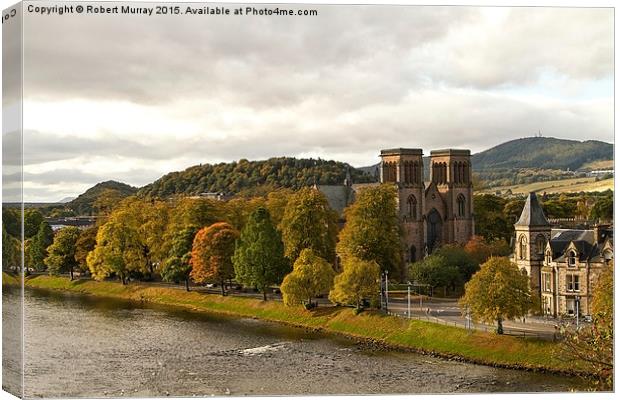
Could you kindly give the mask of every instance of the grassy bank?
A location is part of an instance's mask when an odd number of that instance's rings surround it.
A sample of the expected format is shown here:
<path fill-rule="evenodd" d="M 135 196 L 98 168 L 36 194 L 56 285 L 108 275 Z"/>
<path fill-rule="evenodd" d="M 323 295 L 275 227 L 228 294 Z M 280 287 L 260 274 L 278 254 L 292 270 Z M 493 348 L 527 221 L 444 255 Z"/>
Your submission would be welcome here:
<path fill-rule="evenodd" d="M 152 287 L 140 284 L 130 284 L 125 286 L 115 282 L 96 282 L 88 280 L 71 281 L 63 277 L 37 276 L 25 279 L 25 286 L 36 288 L 58 290 L 188 308 L 196 311 L 256 318 L 348 336 L 376 345 L 403 349 L 481 364 L 512 368 L 539 370 L 575 374 L 584 370 L 582 366 L 556 359 L 554 352 L 558 344 L 536 340 L 497 335 L 484 332 L 469 332 L 464 329 L 415 320 L 407 320 L 374 312 L 366 312 L 355 316 L 350 308 L 332 307 L 308 311 L 300 307 L 286 307 L 280 302 L 205 294 L 172 288 Z M 3 285 L 7 282 L 6 276 L 3 276 Z"/>

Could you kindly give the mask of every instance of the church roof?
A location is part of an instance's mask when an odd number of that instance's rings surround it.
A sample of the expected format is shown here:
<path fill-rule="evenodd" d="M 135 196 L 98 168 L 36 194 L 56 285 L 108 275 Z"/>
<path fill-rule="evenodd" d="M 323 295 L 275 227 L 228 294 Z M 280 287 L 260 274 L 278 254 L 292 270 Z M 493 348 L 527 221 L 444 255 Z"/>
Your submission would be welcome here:
<path fill-rule="evenodd" d="M 542 208 L 538 202 L 537 196 L 534 192 L 530 192 L 528 196 L 525 203 L 523 210 L 519 219 L 514 226 L 548 226 L 550 225 L 545 216 Z"/>

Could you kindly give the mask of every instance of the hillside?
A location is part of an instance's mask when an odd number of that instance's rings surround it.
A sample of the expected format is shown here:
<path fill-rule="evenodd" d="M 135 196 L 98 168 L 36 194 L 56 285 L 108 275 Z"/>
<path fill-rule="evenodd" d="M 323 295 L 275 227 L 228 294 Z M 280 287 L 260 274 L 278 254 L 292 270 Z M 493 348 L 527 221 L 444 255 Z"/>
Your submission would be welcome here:
<path fill-rule="evenodd" d="M 118 192 L 119 197 L 127 197 L 136 194 L 138 189 L 123 183 L 114 181 L 105 181 L 97 184 L 73 200 L 63 205 L 64 208 L 72 210 L 77 215 L 92 215 L 93 211 L 93 204 L 101 194 L 108 190 L 113 190 Z"/>
<path fill-rule="evenodd" d="M 605 160 L 613 160 L 613 145 L 605 142 L 590 140 L 584 142 L 547 137 L 529 137 L 510 141 L 473 155 L 472 160 L 474 171 L 482 171 L 490 169 L 509 168 L 531 168 L 564 170 L 569 169 L 573 171 L 580 169 L 590 163 Z"/>
<path fill-rule="evenodd" d="M 314 184 L 343 184 L 348 169 L 353 180 L 358 183 L 371 182 L 374 178 L 356 169 L 345 163 L 318 159 L 299 159 L 287 157 L 280 157 L 257 161 L 250 161 L 243 159 L 237 162 L 199 165 L 188 168 L 183 171 L 169 173 L 161 178 L 139 190 L 139 196 L 166 197 L 179 194 L 195 195 L 208 192 L 219 192 L 235 194 L 254 194 L 266 189 L 285 188 L 295 189 Z"/>

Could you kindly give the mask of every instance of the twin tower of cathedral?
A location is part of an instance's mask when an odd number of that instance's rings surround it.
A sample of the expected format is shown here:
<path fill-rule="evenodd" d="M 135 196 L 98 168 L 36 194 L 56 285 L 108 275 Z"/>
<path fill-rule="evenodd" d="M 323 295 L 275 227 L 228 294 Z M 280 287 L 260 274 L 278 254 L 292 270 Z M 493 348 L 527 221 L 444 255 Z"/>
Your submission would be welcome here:
<path fill-rule="evenodd" d="M 403 240 L 406 247 L 405 261 L 411 262 L 419 260 L 443 244 L 454 243 L 466 243 L 474 234 L 473 192 L 471 159 L 470 150 L 447 149 L 430 151 L 429 181 L 425 182 L 423 155 L 422 149 L 409 149 L 399 148 L 380 151 L 381 163 L 379 169 L 381 183 L 391 183 L 397 186 L 399 215 L 403 231 Z"/>

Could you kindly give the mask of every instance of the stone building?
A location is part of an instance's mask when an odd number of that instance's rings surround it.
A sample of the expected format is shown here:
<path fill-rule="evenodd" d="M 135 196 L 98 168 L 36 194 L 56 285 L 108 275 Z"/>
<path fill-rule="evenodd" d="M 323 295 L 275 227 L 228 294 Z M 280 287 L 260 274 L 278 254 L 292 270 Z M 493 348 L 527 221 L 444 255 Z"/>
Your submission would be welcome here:
<path fill-rule="evenodd" d="M 555 229 L 546 218 L 534 192 L 530 193 L 526 201 L 521 215 L 515 226 L 515 246 L 513 258 L 518 267 L 530 277 L 531 288 L 539 297 L 543 314 L 555 317 L 576 315 L 578 307 L 580 315 L 590 315 L 593 290 L 600 274 L 613 260 L 613 228 L 608 225 L 597 225 L 590 229 Z"/>
<path fill-rule="evenodd" d="M 474 234 L 473 191 L 470 151 L 452 149 L 431 151 L 430 162 L 430 181 L 425 183 L 423 153 L 421 149 L 410 149 L 399 148 L 380 151 L 379 175 L 380 183 L 354 185 L 348 178 L 344 185 L 316 185 L 325 194 L 331 206 L 342 215 L 343 209 L 354 201 L 356 191 L 368 186 L 386 183 L 395 185 L 398 192 L 397 200 L 399 215 L 403 230 L 403 260 L 407 262 L 417 261 L 443 244 L 452 243 L 466 243 Z"/>

